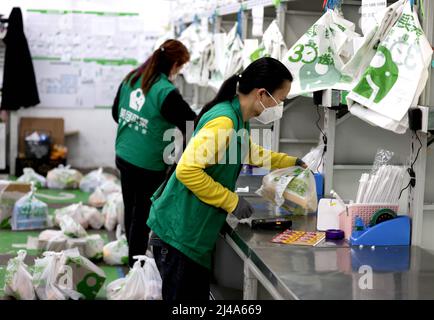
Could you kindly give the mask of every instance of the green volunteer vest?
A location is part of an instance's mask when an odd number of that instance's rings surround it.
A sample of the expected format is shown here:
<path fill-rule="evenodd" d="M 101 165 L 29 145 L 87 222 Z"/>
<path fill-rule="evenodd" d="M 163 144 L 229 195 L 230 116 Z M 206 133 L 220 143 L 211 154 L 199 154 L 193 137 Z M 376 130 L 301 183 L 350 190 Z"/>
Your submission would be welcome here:
<path fill-rule="evenodd" d="M 153 85 L 145 96 L 140 88 L 141 82 L 140 78 L 133 87 L 128 83 L 124 83 L 121 89 L 119 105 L 119 114 L 118 127 L 116 141 L 116 155 L 128 162 L 136 166 L 150 170 L 157 171 L 165 170 L 167 166 L 164 162 L 163 157 L 164 148 L 172 141 L 163 141 L 164 132 L 169 129 L 173 129 L 175 126 L 166 120 L 160 113 L 161 107 L 167 96 L 175 87 L 168 79 L 166 75 L 162 74 Z"/>
<path fill-rule="evenodd" d="M 224 210 L 209 205 L 203 202 L 196 196 L 182 183 L 176 177 L 176 172 L 170 178 L 163 192 L 158 196 L 161 190 L 157 190 L 152 199 L 153 203 L 151 207 L 150 214 L 147 224 L 163 241 L 174 247 L 196 262 L 211 269 L 211 255 L 219 233 L 226 219 L 227 214 Z M 231 101 L 227 101 L 216 105 L 202 117 L 194 133 L 195 135 L 207 122 L 224 115 L 232 120 L 236 132 L 244 128 L 244 135 L 233 136 L 223 157 L 225 165 L 220 162 L 205 169 L 206 173 L 229 190 L 234 191 L 245 154 L 249 147 L 250 126 L 248 122 L 243 122 L 238 97 Z"/>

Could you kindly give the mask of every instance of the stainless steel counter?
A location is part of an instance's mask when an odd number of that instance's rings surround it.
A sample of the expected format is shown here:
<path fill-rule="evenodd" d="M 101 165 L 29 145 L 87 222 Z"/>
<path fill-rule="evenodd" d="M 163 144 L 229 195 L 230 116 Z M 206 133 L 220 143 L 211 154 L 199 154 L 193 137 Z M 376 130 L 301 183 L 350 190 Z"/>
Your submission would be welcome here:
<path fill-rule="evenodd" d="M 403 247 L 399 246 L 381 247 L 349 247 L 345 241 L 335 242 L 323 242 L 314 247 L 274 244 L 270 239 L 280 231 L 256 231 L 232 218 L 228 218 L 224 231 L 225 239 L 244 261 L 244 298 L 249 299 L 256 299 L 257 281 L 261 282 L 274 298 L 279 299 L 434 299 L 434 254 L 419 247 Z M 274 215 L 272 206 L 260 198 L 248 196 L 247 200 L 255 207 L 254 217 L 265 217 Z M 306 217 L 293 217 L 293 230 L 316 231 L 316 215 L 311 215 Z"/>

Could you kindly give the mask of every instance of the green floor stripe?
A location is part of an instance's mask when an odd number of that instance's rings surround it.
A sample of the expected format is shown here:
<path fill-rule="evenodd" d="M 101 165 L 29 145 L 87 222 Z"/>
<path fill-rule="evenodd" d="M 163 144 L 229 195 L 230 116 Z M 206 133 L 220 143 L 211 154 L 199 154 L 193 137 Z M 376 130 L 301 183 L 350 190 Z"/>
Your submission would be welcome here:
<path fill-rule="evenodd" d="M 43 189 L 39 189 L 36 193 L 36 197 L 40 200 L 48 204 L 67 204 L 76 203 L 80 202 L 87 203 L 89 198 L 90 193 L 83 192 L 80 190 L 61 190 Z"/>
<path fill-rule="evenodd" d="M 27 239 L 29 236 L 33 237 L 37 237 L 42 230 L 15 231 L 9 230 L 0 230 L 0 254 L 16 254 L 19 250 L 24 248 L 17 248 L 13 247 L 13 244 L 27 244 Z M 38 250 L 27 250 L 29 255 L 36 255 L 39 253 Z"/>

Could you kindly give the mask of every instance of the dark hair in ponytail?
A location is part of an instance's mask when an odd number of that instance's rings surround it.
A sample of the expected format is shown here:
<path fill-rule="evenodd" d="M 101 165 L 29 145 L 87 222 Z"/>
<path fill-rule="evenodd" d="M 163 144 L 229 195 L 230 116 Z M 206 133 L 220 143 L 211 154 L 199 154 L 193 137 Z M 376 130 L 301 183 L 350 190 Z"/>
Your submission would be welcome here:
<path fill-rule="evenodd" d="M 176 62 L 179 67 L 189 61 L 190 55 L 186 47 L 180 41 L 171 39 L 165 41 L 159 48 L 155 50 L 151 56 L 140 66 L 132 71 L 126 76 L 125 81 L 127 82 L 131 81 L 132 86 L 141 78 L 141 88 L 144 94 L 146 94 L 156 80 L 160 73 L 163 73 L 168 76 L 170 71 Z"/>
<path fill-rule="evenodd" d="M 243 94 L 248 94 L 256 88 L 264 88 L 271 93 L 282 86 L 284 81 L 293 81 L 293 78 L 289 70 L 279 61 L 270 57 L 264 57 L 253 62 L 240 74 L 233 75 L 224 82 L 220 88 L 215 98 L 205 105 L 198 116 L 195 121 L 195 125 L 199 122 L 200 118 L 215 105 L 224 101 L 232 100 L 236 94 L 238 83 L 238 91 Z"/>

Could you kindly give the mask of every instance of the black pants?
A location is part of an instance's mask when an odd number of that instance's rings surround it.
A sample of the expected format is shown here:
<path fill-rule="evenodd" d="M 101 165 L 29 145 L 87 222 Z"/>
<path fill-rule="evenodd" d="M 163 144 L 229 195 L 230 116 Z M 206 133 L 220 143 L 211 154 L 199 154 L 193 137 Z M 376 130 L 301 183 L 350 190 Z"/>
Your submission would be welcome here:
<path fill-rule="evenodd" d="M 153 248 L 154 258 L 161 275 L 162 281 L 162 296 L 164 301 L 204 301 L 209 300 L 210 286 L 210 270 L 195 262 L 175 248 L 159 239 L 157 241 L 152 240 L 151 244 Z"/>
<path fill-rule="evenodd" d="M 147 248 L 150 228 L 146 225 L 151 204 L 150 198 L 156 190 L 163 182 L 166 175 L 166 171 L 151 171 L 133 165 L 116 156 L 116 167 L 120 170 L 122 191 L 125 211 L 124 218 L 126 235 L 129 247 L 129 266 L 132 267 L 134 263 L 133 256 L 138 255 L 145 255 Z"/>

